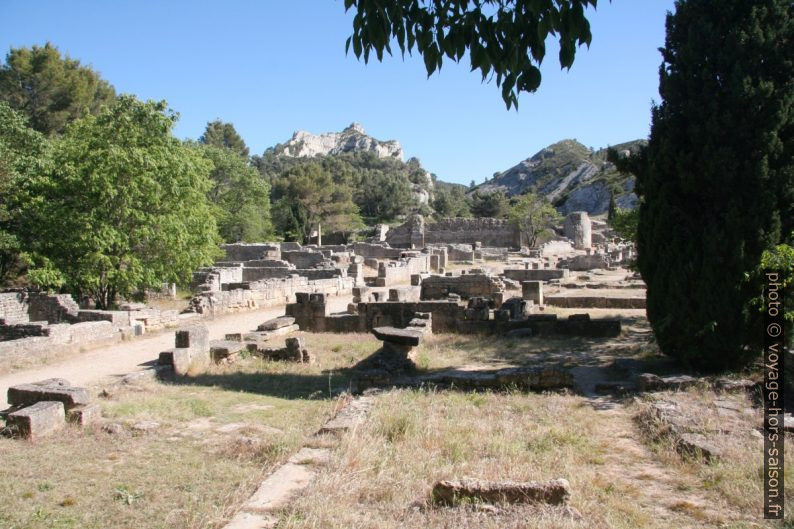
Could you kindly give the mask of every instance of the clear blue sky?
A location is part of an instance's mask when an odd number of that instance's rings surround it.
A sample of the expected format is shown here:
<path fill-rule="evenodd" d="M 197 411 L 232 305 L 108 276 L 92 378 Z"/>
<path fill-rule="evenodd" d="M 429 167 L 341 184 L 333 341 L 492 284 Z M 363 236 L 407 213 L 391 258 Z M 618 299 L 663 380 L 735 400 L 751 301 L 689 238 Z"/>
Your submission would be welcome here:
<path fill-rule="evenodd" d="M 398 139 L 409 157 L 415 156 L 442 180 L 468 184 L 473 179 L 478 182 L 527 158 L 546 145 L 569 137 L 596 148 L 648 136 L 651 100 L 658 100 L 659 47 L 663 45 L 665 13 L 673 8 L 673 0 L 601 0 L 597 11 L 589 10 L 594 39 L 590 49 L 580 48 L 571 72 L 560 70 L 555 46 L 549 46 L 539 93 L 521 95 L 519 111 L 506 110 L 495 83 L 481 83 L 479 73 L 470 73 L 467 65 L 445 62 L 441 72 L 428 79 L 420 56 L 392 57 L 367 65 L 344 53 L 344 42 L 350 32 L 352 15 L 345 13 L 342 0 L 158 1 L 58 1 L 0 0 L 0 47 L 5 54 L 9 48 L 52 42 L 63 52 L 96 69 L 121 92 L 132 93 L 143 99 L 164 99 L 182 116 L 175 132 L 179 138 L 198 138 L 208 121 L 218 118 L 233 123 L 254 154 L 289 138 L 298 128 L 315 133 L 340 130 L 355 120 L 377 139 Z"/>

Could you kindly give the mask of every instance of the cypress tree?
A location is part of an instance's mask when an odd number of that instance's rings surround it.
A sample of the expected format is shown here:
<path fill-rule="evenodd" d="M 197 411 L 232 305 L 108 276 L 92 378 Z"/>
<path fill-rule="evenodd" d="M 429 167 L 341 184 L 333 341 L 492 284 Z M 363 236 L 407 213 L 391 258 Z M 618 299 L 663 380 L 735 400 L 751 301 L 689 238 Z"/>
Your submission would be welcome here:
<path fill-rule="evenodd" d="M 675 14 L 668 14 L 666 40 L 660 72 L 661 103 L 653 108 L 650 142 L 639 158 L 637 190 L 642 199 L 638 232 L 638 266 L 647 284 L 647 314 L 662 351 L 702 370 L 717 370 L 742 366 L 758 353 L 763 330 L 759 320 L 760 310 L 750 302 L 763 291 L 759 269 L 762 252 L 780 243 L 791 244 L 794 227 L 794 47 L 794 8 L 790 0 L 677 0 Z"/>

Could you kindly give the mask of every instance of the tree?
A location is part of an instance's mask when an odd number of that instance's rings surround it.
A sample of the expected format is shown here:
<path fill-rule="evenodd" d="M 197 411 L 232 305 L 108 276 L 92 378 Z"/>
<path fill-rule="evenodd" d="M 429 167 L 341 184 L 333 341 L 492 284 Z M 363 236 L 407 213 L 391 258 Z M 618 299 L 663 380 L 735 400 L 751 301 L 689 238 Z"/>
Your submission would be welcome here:
<path fill-rule="evenodd" d="M 761 349 L 760 312 L 751 308 L 751 300 L 763 291 L 759 267 L 764 252 L 782 244 L 791 245 L 794 228 L 794 67 L 791 52 L 794 35 L 794 14 L 790 0 L 767 0 L 749 3 L 743 0 L 678 0 L 675 14 L 669 14 L 660 77 L 661 104 L 653 108 L 650 141 L 642 153 L 629 159 L 637 174 L 637 191 L 641 198 L 638 231 L 638 266 L 647 285 L 647 313 L 662 352 L 702 369 L 713 370 L 741 366 L 755 357 Z"/>
<path fill-rule="evenodd" d="M 199 139 L 200 143 L 217 147 L 229 149 L 244 158 L 248 158 L 249 150 L 241 136 L 237 132 L 232 123 L 225 123 L 220 120 L 215 120 L 207 124 L 205 131 Z"/>
<path fill-rule="evenodd" d="M 446 186 L 437 185 L 435 196 L 433 203 L 433 208 L 439 218 L 462 217 L 471 217 L 471 212 L 465 194 L 465 187 L 456 185 Z"/>
<path fill-rule="evenodd" d="M 212 162 L 213 168 L 210 174 L 211 187 L 207 196 L 211 203 L 216 206 L 216 215 L 219 233 L 226 242 L 259 242 L 271 239 L 274 234 L 270 213 L 270 187 L 267 181 L 237 153 L 227 148 L 221 148 L 209 145 L 201 146 L 202 154 Z"/>
<path fill-rule="evenodd" d="M 18 235 L 21 231 L 20 224 L 24 208 L 30 199 L 27 192 L 31 181 L 44 170 L 48 156 L 48 143 L 42 135 L 28 127 L 25 117 L 11 108 L 7 103 L 0 101 L 0 284 L 6 284 L 24 269 L 24 261 Z"/>
<path fill-rule="evenodd" d="M 293 167 L 276 183 L 274 194 L 278 198 L 274 206 L 276 220 L 281 230 L 288 238 L 297 239 L 304 243 L 308 241 L 313 231 L 321 227 L 324 233 L 337 232 L 348 232 L 363 226 L 357 207 L 352 200 L 352 191 L 348 186 L 334 183 L 330 174 L 318 163 L 311 163 Z"/>
<path fill-rule="evenodd" d="M 410 210 L 412 199 L 411 188 L 407 179 L 396 178 L 380 170 L 373 170 L 363 178 L 355 193 L 355 202 L 359 205 L 361 214 L 372 219 L 377 222 L 385 222 L 406 214 Z"/>
<path fill-rule="evenodd" d="M 596 0 L 345 0 L 345 9 L 354 11 L 353 32 L 346 42 L 346 50 L 352 49 L 356 57 L 367 62 L 373 51 L 380 62 L 385 52 L 392 54 L 391 44 L 395 38 L 402 54 L 415 48 L 423 56 L 428 76 L 441 69 L 444 56 L 459 63 L 468 51 L 472 71 L 479 69 L 484 80 L 494 75 L 508 109 L 518 105 L 518 92 L 536 92 L 541 82 L 540 65 L 545 57 L 547 37 L 556 36 L 559 42 L 559 61 L 562 68 L 571 68 L 578 45 L 591 45 L 590 25 L 583 12 L 590 6 L 596 7 Z"/>
<path fill-rule="evenodd" d="M 6 101 L 11 107 L 27 116 L 31 127 L 46 135 L 60 134 L 70 122 L 88 113 L 97 114 L 104 105 L 112 104 L 116 90 L 93 70 L 68 57 L 63 57 L 54 45 L 47 43 L 44 47 L 34 46 L 30 48 L 12 48 L 6 57 L 6 63 L 0 69 L 0 100 Z"/>
<path fill-rule="evenodd" d="M 639 217 L 639 208 L 629 209 L 616 208 L 612 218 L 608 219 L 608 224 L 620 238 L 636 243 L 637 239 L 637 233 Z"/>
<path fill-rule="evenodd" d="M 510 211 L 509 218 L 510 222 L 520 233 L 522 242 L 531 248 L 536 246 L 539 239 L 552 234 L 552 226 L 561 220 L 561 216 L 547 200 L 532 193 L 527 193 L 520 197 Z"/>
<path fill-rule="evenodd" d="M 470 197 L 470 209 L 473 216 L 478 217 L 506 218 L 509 213 L 509 201 L 502 189 L 496 191 L 486 192 L 475 191 Z"/>
<path fill-rule="evenodd" d="M 210 186 L 209 175 L 212 165 L 199 152 L 174 138 L 171 133 L 175 118 L 164 102 L 141 102 L 131 96 L 122 96 L 95 116 L 84 117 L 71 124 L 62 138 L 54 145 L 51 171 L 31 184 L 37 199 L 27 215 L 25 245 L 32 249 L 35 268 L 28 273 L 31 280 L 44 286 L 63 286 L 79 297 L 90 294 L 99 309 L 113 306 L 117 295 L 128 297 L 146 287 L 160 286 L 163 282 L 187 283 L 196 267 L 209 264 L 217 253 L 219 240 L 214 216 L 206 198 Z"/>

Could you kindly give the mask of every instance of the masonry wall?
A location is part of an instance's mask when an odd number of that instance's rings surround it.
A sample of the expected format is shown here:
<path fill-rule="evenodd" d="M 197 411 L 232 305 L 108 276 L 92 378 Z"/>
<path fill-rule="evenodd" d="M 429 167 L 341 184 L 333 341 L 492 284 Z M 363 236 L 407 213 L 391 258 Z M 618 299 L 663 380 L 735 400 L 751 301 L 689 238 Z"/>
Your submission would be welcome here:
<path fill-rule="evenodd" d="M 50 323 L 59 323 L 64 322 L 73 323 L 78 321 L 79 306 L 70 294 L 51 294 L 32 292 L 28 294 L 29 298 L 29 317 L 31 321 L 46 321 Z"/>
<path fill-rule="evenodd" d="M 0 320 L 5 320 L 5 323 L 9 324 L 22 323 L 30 321 L 28 313 L 28 301 L 27 294 L 22 292 L 11 292 L 7 293 L 0 293 Z"/>
<path fill-rule="evenodd" d="M 421 281 L 421 296 L 422 300 L 445 299 L 450 293 L 458 294 L 464 299 L 480 296 L 485 297 L 490 297 L 497 293 L 504 291 L 504 284 L 496 277 L 483 274 L 466 274 L 458 276 L 430 276 Z"/>
<path fill-rule="evenodd" d="M 421 241 L 421 245 L 440 244 L 473 244 L 480 242 L 485 247 L 500 247 L 517 248 L 521 246 L 520 236 L 517 230 L 506 219 L 480 218 L 476 219 L 460 218 L 452 218 L 442 219 L 434 223 L 426 223 L 422 220 L 412 218 L 402 225 L 391 228 L 386 234 L 386 240 L 392 247 L 411 247 Z"/>
<path fill-rule="evenodd" d="M 352 292 L 354 279 L 346 277 L 337 277 L 329 279 L 321 279 L 311 280 L 306 277 L 292 276 L 287 278 L 266 280 L 248 283 L 241 283 L 239 287 L 221 291 L 203 292 L 198 294 L 192 298 L 189 310 L 201 314 L 220 314 L 242 310 L 279 305 L 294 302 L 296 293 L 303 292 L 317 292 L 336 295 Z"/>
<path fill-rule="evenodd" d="M 281 259 L 280 255 L 281 249 L 279 245 L 275 243 L 236 243 L 232 244 L 222 244 L 220 249 L 224 250 L 226 255 L 225 260 L 230 261 L 248 261 L 260 259 Z"/>
<path fill-rule="evenodd" d="M 505 269 L 503 272 L 504 277 L 518 282 L 527 281 L 548 281 L 552 279 L 557 279 L 566 277 L 570 274 L 568 269 Z"/>

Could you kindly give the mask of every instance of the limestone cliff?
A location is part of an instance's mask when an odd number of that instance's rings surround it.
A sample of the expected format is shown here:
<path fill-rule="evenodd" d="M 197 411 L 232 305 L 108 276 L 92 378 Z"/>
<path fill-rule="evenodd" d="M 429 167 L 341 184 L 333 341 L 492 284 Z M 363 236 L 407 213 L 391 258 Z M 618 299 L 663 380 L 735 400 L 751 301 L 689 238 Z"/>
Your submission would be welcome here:
<path fill-rule="evenodd" d="M 529 191 L 545 196 L 563 215 L 575 211 L 585 211 L 594 215 L 606 212 L 613 193 L 619 207 L 632 208 L 637 205 L 637 196 L 633 193 L 634 177 L 620 174 L 613 165 L 606 160 L 607 149 L 593 151 L 575 140 L 563 140 L 547 147 L 511 168 L 497 174 L 475 189 L 483 193 L 503 189 L 508 196 L 516 195 Z M 627 154 L 636 151 L 643 142 L 636 140 L 614 146 L 620 153 Z"/>
<path fill-rule="evenodd" d="M 318 155 L 334 155 L 351 152 L 371 152 L 382 158 L 395 158 L 399 160 L 403 160 L 403 148 L 397 140 L 380 141 L 366 134 L 362 125 L 358 123 L 353 123 L 341 132 L 330 132 L 317 135 L 301 130 L 295 132 L 289 141 L 281 145 L 279 154 L 295 157 L 312 157 Z"/>

